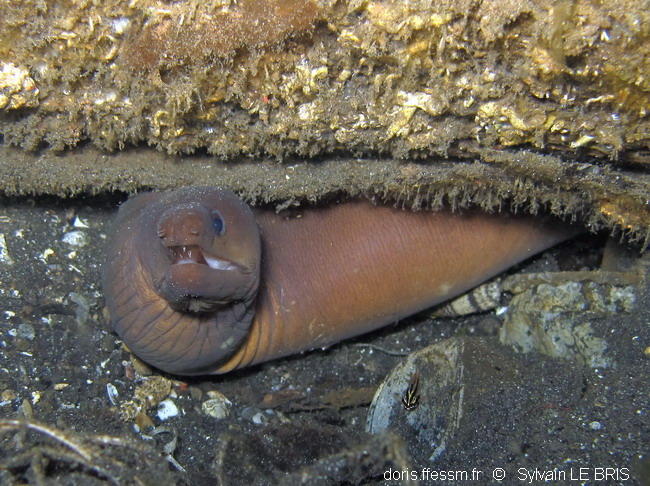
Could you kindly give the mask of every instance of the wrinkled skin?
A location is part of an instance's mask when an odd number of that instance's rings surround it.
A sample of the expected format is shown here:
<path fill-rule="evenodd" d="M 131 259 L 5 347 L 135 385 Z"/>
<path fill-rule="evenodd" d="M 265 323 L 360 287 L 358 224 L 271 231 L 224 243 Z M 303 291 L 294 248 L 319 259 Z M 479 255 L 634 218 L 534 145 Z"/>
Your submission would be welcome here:
<path fill-rule="evenodd" d="M 114 328 L 131 350 L 143 360 L 170 373 L 189 374 L 219 373 L 330 344 L 372 330 L 459 295 L 522 260 L 575 234 L 577 230 L 557 221 L 473 212 L 458 215 L 446 211 L 417 213 L 372 205 L 367 202 L 350 202 L 326 208 L 306 209 L 296 217 L 289 218 L 266 211 L 253 212 L 232 193 L 214 188 L 186 188 L 175 191 L 141 194 L 122 205 L 108 247 L 108 259 L 105 271 L 105 295 Z"/>
<path fill-rule="evenodd" d="M 135 354 L 155 366 L 172 373 L 195 374 L 207 372 L 216 364 L 230 357 L 246 337 L 254 315 L 254 303 L 260 279 L 260 242 L 259 231 L 252 212 L 233 193 L 206 188 L 191 188 L 183 191 L 143 194 L 129 200 L 121 207 L 108 247 L 108 257 L 105 269 L 105 295 L 114 328 Z"/>

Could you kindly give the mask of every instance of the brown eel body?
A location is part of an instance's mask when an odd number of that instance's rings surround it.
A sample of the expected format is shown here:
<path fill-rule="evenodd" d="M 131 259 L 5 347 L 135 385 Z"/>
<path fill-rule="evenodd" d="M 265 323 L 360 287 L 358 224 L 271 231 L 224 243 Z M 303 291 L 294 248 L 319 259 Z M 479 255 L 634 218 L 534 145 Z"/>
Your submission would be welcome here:
<path fill-rule="evenodd" d="M 252 211 L 231 192 L 205 187 L 195 187 L 160 193 L 146 193 L 131 199 L 121 207 L 109 243 L 104 278 L 105 297 L 114 328 L 131 350 L 143 360 L 170 373 L 189 375 L 219 373 L 330 344 L 376 329 L 460 294 L 530 256 L 575 234 L 575 229 L 556 221 L 509 215 L 491 215 L 483 213 L 410 212 L 358 202 L 305 210 L 297 217 L 289 219 L 269 211 Z"/>

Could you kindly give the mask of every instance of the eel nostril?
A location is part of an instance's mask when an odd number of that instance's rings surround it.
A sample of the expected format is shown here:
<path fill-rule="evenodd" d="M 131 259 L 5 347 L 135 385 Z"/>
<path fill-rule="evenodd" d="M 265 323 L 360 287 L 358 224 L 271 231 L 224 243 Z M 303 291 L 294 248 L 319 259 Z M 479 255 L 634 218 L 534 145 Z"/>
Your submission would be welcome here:
<path fill-rule="evenodd" d="M 200 230 L 195 228 L 191 228 L 193 229 L 190 229 L 189 233 L 194 236 L 199 236 L 200 234 Z"/>

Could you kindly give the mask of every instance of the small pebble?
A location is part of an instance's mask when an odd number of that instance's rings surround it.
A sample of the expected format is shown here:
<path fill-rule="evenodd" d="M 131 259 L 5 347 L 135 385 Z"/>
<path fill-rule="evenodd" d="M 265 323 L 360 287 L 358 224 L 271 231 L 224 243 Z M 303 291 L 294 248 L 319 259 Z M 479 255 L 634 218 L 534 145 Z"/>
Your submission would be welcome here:
<path fill-rule="evenodd" d="M 85 247 L 88 243 L 88 238 L 86 234 L 82 231 L 72 231 L 67 233 L 63 236 L 62 241 L 70 246 L 77 247 Z"/>
<path fill-rule="evenodd" d="M 32 341 L 35 337 L 35 330 L 30 324 L 22 323 L 18 325 L 17 332 L 17 337 L 25 339 Z"/>
<path fill-rule="evenodd" d="M 245 407 L 241 412 L 241 417 L 248 420 L 252 421 L 255 425 L 261 425 L 267 423 L 267 418 L 263 412 L 259 409 L 254 407 Z"/>
<path fill-rule="evenodd" d="M 589 428 L 592 430 L 596 430 L 594 431 L 600 430 L 604 427 L 603 426 L 600 422 L 597 421 L 593 421 L 589 423 Z"/>
<path fill-rule="evenodd" d="M 77 216 L 76 215 L 73 222 L 73 226 L 76 228 L 89 228 L 88 224 L 83 220 Z"/>
<path fill-rule="evenodd" d="M 176 416 L 179 414 L 179 410 L 175 403 L 170 399 L 164 399 L 158 406 L 157 417 L 162 421 L 167 420 Z"/>
<path fill-rule="evenodd" d="M 43 251 L 43 252 L 39 257 L 39 258 L 42 262 L 47 263 L 48 258 L 53 255 L 55 254 L 54 250 L 50 248 L 48 248 Z"/>
<path fill-rule="evenodd" d="M 267 423 L 267 418 L 264 414 L 263 412 L 259 412 L 253 416 L 251 420 L 254 424 L 258 425 L 262 425 Z"/>
<path fill-rule="evenodd" d="M 154 424 L 152 420 L 146 413 L 142 412 L 141 412 L 136 415 L 135 420 L 136 425 L 138 426 L 140 430 L 144 430 L 146 429 L 154 426 Z"/>

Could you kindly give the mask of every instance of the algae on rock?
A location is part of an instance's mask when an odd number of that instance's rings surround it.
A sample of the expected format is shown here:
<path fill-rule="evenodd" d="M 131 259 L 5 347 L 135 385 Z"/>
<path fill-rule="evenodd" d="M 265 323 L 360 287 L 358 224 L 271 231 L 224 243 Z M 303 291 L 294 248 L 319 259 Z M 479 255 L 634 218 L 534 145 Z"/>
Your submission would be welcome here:
<path fill-rule="evenodd" d="M 439 156 L 475 157 L 483 146 L 524 146 L 646 163 L 650 141 L 650 14 L 644 0 L 598 3 L 581 0 L 506 1 L 316 0 L 211 0 L 206 2 L 151 0 L 90 2 L 26 0 L 0 3 L 0 63 L 30 76 L 29 102 L 0 105 L 0 130 L 6 142 L 33 150 L 45 144 L 58 150 L 89 140 L 103 150 L 115 150 L 130 144 L 148 143 L 174 155 L 202 150 L 224 157 L 265 154 L 277 157 L 322 155 L 338 150 L 367 155 L 390 154 L 397 158 Z"/>

